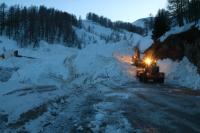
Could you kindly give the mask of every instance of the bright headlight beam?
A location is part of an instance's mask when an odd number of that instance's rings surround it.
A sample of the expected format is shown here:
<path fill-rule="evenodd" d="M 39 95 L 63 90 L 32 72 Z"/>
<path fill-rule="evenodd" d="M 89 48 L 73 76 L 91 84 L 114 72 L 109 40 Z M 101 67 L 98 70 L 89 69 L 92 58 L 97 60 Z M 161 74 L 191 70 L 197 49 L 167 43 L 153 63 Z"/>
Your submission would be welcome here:
<path fill-rule="evenodd" d="M 152 59 L 148 58 L 147 58 L 144 60 L 145 64 L 150 65 L 151 65 L 152 61 Z"/>

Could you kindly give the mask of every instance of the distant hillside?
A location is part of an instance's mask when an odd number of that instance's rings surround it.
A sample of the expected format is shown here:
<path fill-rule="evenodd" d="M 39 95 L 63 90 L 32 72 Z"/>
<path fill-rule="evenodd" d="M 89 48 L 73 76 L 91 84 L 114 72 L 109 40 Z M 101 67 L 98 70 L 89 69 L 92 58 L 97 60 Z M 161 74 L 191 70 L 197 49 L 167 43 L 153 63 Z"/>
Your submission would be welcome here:
<path fill-rule="evenodd" d="M 94 13 L 88 13 L 86 18 L 88 19 L 86 20 L 90 20 L 99 24 L 105 27 L 107 27 L 111 28 L 115 30 L 126 30 L 130 32 L 136 33 L 142 35 L 146 34 L 145 33 L 145 30 L 143 28 L 133 25 L 132 23 L 119 21 L 113 22 L 109 19 L 103 16 L 100 16 Z"/>
<path fill-rule="evenodd" d="M 84 47 L 89 44 L 103 44 L 124 42 L 125 43 L 132 46 L 140 44 L 142 50 L 146 49 L 150 45 L 152 41 L 149 37 L 144 38 L 144 29 L 133 25 L 131 23 L 123 22 L 112 22 L 110 19 L 90 13 L 87 16 L 87 20 L 77 19 L 74 15 L 51 8 L 48 8 L 44 6 L 36 7 L 37 6 L 26 7 L 22 7 L 18 5 L 8 7 L 4 4 L 2 4 L 3 11 L 0 11 L 0 36 L 5 36 L 11 39 L 15 40 L 20 47 L 38 47 L 41 41 L 45 41 L 50 44 L 62 44 L 68 47 L 73 47 L 80 48 Z"/>
<path fill-rule="evenodd" d="M 43 40 L 51 44 L 54 43 L 62 43 L 66 46 L 71 47 L 80 47 L 74 31 L 73 28 L 74 26 L 79 27 L 80 25 L 76 17 L 73 15 L 66 12 L 60 11 L 52 8 L 48 8 L 44 6 L 36 7 L 37 6 L 26 7 L 22 7 L 18 5 L 16 5 L 8 7 L 4 3 L 0 5 L 1 6 L 0 15 L 0 36 L 6 36 L 17 41 L 18 45 L 22 47 L 27 47 L 28 45 L 33 47 L 37 47 L 40 41 Z"/>
<path fill-rule="evenodd" d="M 145 28 L 145 22 L 150 20 L 149 16 L 148 18 L 142 18 L 137 20 L 133 22 L 133 25 L 143 28 Z"/>
<path fill-rule="evenodd" d="M 146 34 L 147 33 L 153 29 L 154 19 L 154 17 L 149 17 L 145 18 L 139 19 L 132 23 L 133 25 L 141 28 L 145 30 Z"/>

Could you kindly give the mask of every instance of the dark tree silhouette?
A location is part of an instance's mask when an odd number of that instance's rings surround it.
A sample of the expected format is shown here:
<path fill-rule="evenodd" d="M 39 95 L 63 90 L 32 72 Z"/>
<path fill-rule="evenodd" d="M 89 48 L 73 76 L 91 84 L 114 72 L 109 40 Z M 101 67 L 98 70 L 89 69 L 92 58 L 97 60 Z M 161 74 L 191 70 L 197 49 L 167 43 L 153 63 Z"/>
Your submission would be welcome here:
<path fill-rule="evenodd" d="M 185 19 L 187 15 L 186 14 L 188 13 L 186 13 L 188 9 L 189 0 L 168 0 L 168 8 L 172 18 L 176 19 L 177 23 L 178 21 L 179 26 L 182 26 L 184 23 L 184 19 Z"/>
<path fill-rule="evenodd" d="M 155 41 L 167 31 L 170 29 L 170 23 L 169 14 L 166 10 L 162 9 L 160 9 L 157 14 L 155 18 L 154 27 L 152 37 L 153 40 Z"/>
<path fill-rule="evenodd" d="M 5 10 L 6 6 L 7 7 L 5 3 L 2 3 L 0 6 L 0 35 L 4 34 L 3 33 L 3 31 L 5 27 L 5 15 L 6 17 Z"/>
<path fill-rule="evenodd" d="M 188 13 L 188 18 L 190 22 L 196 21 L 195 22 L 197 23 L 200 19 L 200 1 L 198 0 L 191 0 L 189 4 Z"/>
<path fill-rule="evenodd" d="M 200 1 L 198 0 L 168 0 L 168 10 L 170 13 L 171 18 L 172 20 L 176 20 L 176 22 L 180 25 L 178 26 L 183 26 L 184 22 L 198 22 L 200 18 Z"/>

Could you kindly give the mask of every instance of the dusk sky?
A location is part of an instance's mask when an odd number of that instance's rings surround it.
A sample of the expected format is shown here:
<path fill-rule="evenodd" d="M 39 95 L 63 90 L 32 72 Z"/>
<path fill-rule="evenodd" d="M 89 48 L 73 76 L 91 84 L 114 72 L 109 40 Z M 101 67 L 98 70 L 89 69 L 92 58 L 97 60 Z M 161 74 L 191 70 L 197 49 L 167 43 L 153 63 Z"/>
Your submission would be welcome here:
<path fill-rule="evenodd" d="M 148 17 L 151 12 L 154 16 L 157 13 L 158 9 L 167 7 L 166 6 L 166 1 L 168 0 L 0 0 L 1 2 L 5 2 L 8 5 L 18 4 L 22 5 L 26 5 L 30 6 L 31 5 L 35 5 L 39 6 L 40 5 L 44 5 L 48 7 L 53 7 L 60 10 L 66 11 L 75 15 L 78 17 L 80 16 L 84 19 L 86 15 L 88 12 L 92 12 L 98 14 L 98 15 L 102 15 L 109 18 L 113 21 L 119 20 L 123 21 L 132 22 L 140 18 Z"/>

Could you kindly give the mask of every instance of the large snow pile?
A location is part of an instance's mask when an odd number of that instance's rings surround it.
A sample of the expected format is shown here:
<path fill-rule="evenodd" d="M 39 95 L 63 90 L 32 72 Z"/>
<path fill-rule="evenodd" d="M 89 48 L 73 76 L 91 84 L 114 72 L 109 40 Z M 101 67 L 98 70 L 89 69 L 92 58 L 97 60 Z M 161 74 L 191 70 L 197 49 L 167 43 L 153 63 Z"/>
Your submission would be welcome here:
<path fill-rule="evenodd" d="M 16 42 L 5 37 L 0 37 L 1 43 L 0 42 L 1 53 L 11 50 L 19 50 L 19 54 L 24 56 L 35 57 L 33 58 L 27 58 L 23 57 L 21 58 L 13 57 L 2 60 L 0 60 L 1 73 L 1 77 L 5 77 L 7 79 L 1 79 L 0 84 L 0 113 L 5 112 L 9 114 L 8 121 L 13 122 L 18 119 L 22 113 L 39 106 L 47 102 L 65 94 L 66 91 L 61 88 L 62 83 L 68 80 L 70 76 L 69 73 L 70 70 L 68 65 L 65 65 L 65 61 L 77 52 L 79 50 L 67 48 L 61 45 L 50 45 L 42 41 L 39 48 L 21 48 L 17 47 Z M 2 74 L 8 74 L 5 70 L 12 70 L 8 76 Z"/>
<path fill-rule="evenodd" d="M 16 42 L 5 37 L 0 37 L 0 53 L 11 50 L 19 50 L 19 54 L 25 56 L 30 56 L 36 59 L 22 58 L 17 58 L 13 57 L 5 60 L 0 61 L 0 66 L 4 68 L 1 72 L 1 81 L 5 81 L 2 83 L 0 82 L 2 90 L 3 89 L 13 88 L 11 87 L 14 83 L 19 88 L 25 85 L 55 85 L 60 88 L 60 81 L 68 81 L 72 79 L 72 74 L 83 75 L 88 75 L 94 80 L 104 77 L 118 79 L 125 79 L 126 74 L 129 74 L 132 70 L 127 67 L 128 71 L 123 70 L 122 66 L 119 61 L 119 60 L 114 57 L 114 55 L 129 55 L 129 56 L 133 54 L 133 46 L 139 43 L 142 51 L 149 47 L 152 42 L 149 36 L 143 37 L 137 34 L 124 31 L 115 31 L 109 28 L 104 27 L 90 21 L 83 21 L 83 27 L 80 29 L 76 28 L 76 32 L 80 38 L 85 39 L 85 47 L 81 50 L 74 49 L 65 47 L 61 45 L 56 44 L 50 45 L 42 41 L 40 43 L 40 48 L 19 48 L 16 43 Z M 118 41 L 111 41 L 107 44 L 105 38 L 115 35 L 113 37 L 119 36 Z M 8 74 L 8 70 L 10 71 Z"/>
<path fill-rule="evenodd" d="M 29 48 L 17 48 L 15 41 L 9 40 L 1 37 L 0 39 L 4 41 L 2 42 L 1 47 L 6 51 L 19 49 L 19 54 L 25 56 L 30 56 L 36 59 L 20 58 L 16 58 L 14 57 L 4 60 L 1 61 L 0 64 L 1 67 L 16 68 L 18 68 L 18 71 L 14 72 L 9 82 L 14 81 L 20 83 L 24 82 L 23 83 L 27 82 L 29 84 L 52 84 L 51 75 L 55 75 L 63 79 L 67 79 L 68 75 L 68 70 L 64 64 L 64 59 L 71 55 L 75 52 L 75 50 L 71 50 L 61 45 L 54 45 L 50 46 L 44 42 L 40 43 L 41 47 L 33 49 Z"/>
<path fill-rule="evenodd" d="M 159 65 L 162 72 L 165 72 L 166 76 L 166 82 L 171 84 L 171 83 L 194 89 L 200 89 L 200 76 L 197 71 L 197 67 L 190 63 L 188 59 L 185 57 L 182 61 L 178 62 L 173 62 L 172 60 L 168 59 L 158 61 L 158 65 Z"/>
<path fill-rule="evenodd" d="M 149 35 L 142 38 L 139 42 L 140 45 L 139 46 L 140 50 L 143 52 L 153 44 L 153 41 L 151 37 L 151 34 L 149 34 Z"/>
<path fill-rule="evenodd" d="M 92 80 L 96 80 L 100 78 L 108 78 L 116 80 L 122 80 L 127 78 L 125 74 L 123 72 L 119 62 L 115 57 L 114 55 L 117 54 L 125 55 L 129 55 L 133 52 L 132 51 L 131 47 L 124 42 L 121 42 L 117 44 L 113 44 L 105 45 L 107 44 L 97 45 L 99 44 L 88 45 L 87 47 L 80 51 L 74 62 L 75 65 L 78 73 L 82 75 L 86 75 L 92 78 Z"/>

